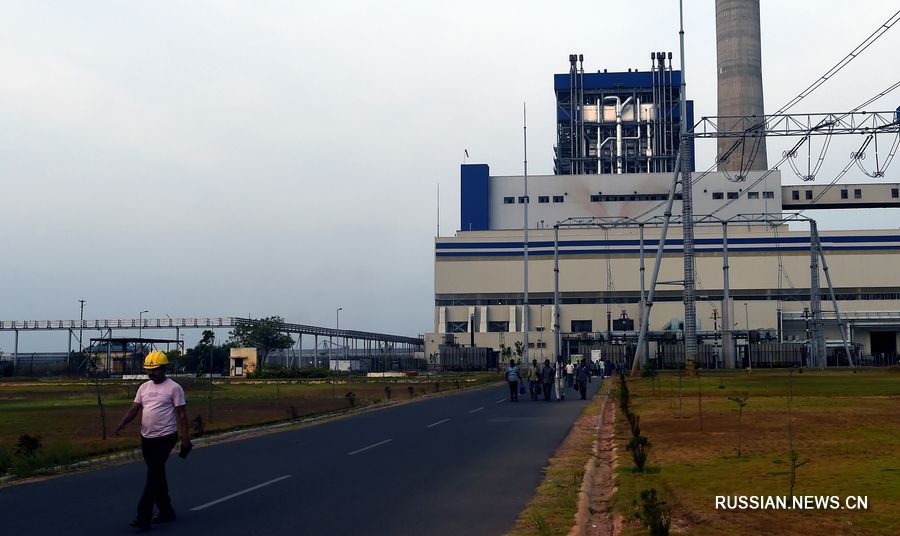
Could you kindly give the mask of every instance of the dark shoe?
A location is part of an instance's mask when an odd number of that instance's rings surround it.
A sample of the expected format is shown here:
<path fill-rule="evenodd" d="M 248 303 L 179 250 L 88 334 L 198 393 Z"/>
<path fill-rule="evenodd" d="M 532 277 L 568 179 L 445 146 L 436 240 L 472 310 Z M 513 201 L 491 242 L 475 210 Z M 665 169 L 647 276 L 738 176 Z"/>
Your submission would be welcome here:
<path fill-rule="evenodd" d="M 157 516 L 152 519 L 152 523 L 155 524 L 173 522 L 176 520 L 176 516 L 174 512 L 165 515 L 161 514 Z"/>
<path fill-rule="evenodd" d="M 151 527 L 151 520 L 149 519 L 135 518 L 130 524 L 131 527 L 139 529 L 141 531 L 148 531 Z"/>

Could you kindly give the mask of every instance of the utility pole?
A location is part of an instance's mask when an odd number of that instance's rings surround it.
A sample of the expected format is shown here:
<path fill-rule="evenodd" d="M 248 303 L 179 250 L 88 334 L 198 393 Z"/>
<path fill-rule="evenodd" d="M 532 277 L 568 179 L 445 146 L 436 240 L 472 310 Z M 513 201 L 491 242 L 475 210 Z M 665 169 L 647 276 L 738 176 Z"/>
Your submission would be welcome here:
<path fill-rule="evenodd" d="M 528 207 L 529 203 L 528 190 L 527 149 L 527 115 L 525 102 L 523 104 L 523 145 L 524 187 L 524 224 L 523 228 L 524 234 L 523 248 L 524 260 L 524 298 L 523 302 L 524 362 L 529 363 L 529 306 L 528 283 L 528 217 Z"/>
<path fill-rule="evenodd" d="M 692 140 L 688 134 L 687 120 L 684 31 L 683 26 L 683 2 L 679 1 L 680 29 L 679 33 L 680 43 L 681 78 L 679 111 L 680 117 L 680 137 L 682 201 L 684 282 L 685 334 L 685 361 L 696 360 L 697 354 L 696 320 L 694 243 L 693 220 L 691 164 L 691 152 Z"/>

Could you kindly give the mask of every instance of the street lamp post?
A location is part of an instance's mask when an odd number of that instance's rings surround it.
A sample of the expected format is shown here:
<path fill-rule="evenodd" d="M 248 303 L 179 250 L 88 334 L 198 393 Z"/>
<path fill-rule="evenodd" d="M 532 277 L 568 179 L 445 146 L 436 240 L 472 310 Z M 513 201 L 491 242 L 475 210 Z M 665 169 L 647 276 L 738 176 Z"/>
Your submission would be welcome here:
<path fill-rule="evenodd" d="M 80 313 L 79 336 L 79 353 L 83 353 L 83 333 L 84 305 L 87 300 L 80 299 Z"/>
<path fill-rule="evenodd" d="M 336 330 L 339 331 L 339 314 L 341 310 L 342 312 L 343 307 L 338 307 L 336 310 Z M 340 337 L 338 334 L 338 341 L 340 341 Z M 333 351 L 333 343 L 332 346 L 331 351 Z M 335 369 L 336 371 L 336 366 Z"/>
<path fill-rule="evenodd" d="M 139 333 L 138 342 L 140 345 L 141 352 L 141 356 L 143 356 L 143 351 L 144 349 L 142 339 L 142 315 L 149 312 L 149 310 L 144 310 L 139 313 Z"/>

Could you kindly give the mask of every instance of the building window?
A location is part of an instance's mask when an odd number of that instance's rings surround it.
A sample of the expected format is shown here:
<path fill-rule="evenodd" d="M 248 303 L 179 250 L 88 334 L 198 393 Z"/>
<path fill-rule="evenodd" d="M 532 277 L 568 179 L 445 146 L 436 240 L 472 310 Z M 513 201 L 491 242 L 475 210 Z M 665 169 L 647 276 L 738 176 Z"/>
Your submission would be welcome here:
<path fill-rule="evenodd" d="M 813 198 L 813 194 L 812 190 L 806 190 L 805 193 L 805 199 L 808 200 L 812 200 Z"/>
<path fill-rule="evenodd" d="M 592 320 L 571 320 L 571 332 L 575 333 L 588 332 L 592 332 Z"/>
<path fill-rule="evenodd" d="M 526 197 L 524 196 L 519 196 L 518 199 L 518 203 L 522 204 L 526 203 Z"/>
<path fill-rule="evenodd" d="M 842 189 L 840 195 L 842 200 L 843 199 L 849 199 L 849 193 L 847 189 Z"/>
<path fill-rule="evenodd" d="M 862 190 L 860 189 L 854 189 L 854 199 L 862 199 Z"/>
<path fill-rule="evenodd" d="M 721 200 L 724 198 L 724 194 L 721 192 L 713 192 L 712 195 L 712 199 L 715 200 Z"/>
<path fill-rule="evenodd" d="M 792 201 L 793 200 L 798 200 L 800 199 L 800 195 L 798 190 L 793 190 L 791 194 Z"/>
<path fill-rule="evenodd" d="M 515 198 L 511 196 L 507 197 L 504 197 L 503 199 L 503 203 L 506 204 L 514 204 L 515 202 Z"/>
<path fill-rule="evenodd" d="M 600 202 L 601 198 L 601 196 L 599 195 L 591 195 L 590 197 L 590 201 L 593 202 Z"/>
<path fill-rule="evenodd" d="M 564 196 L 553 196 L 553 203 L 563 203 L 564 201 Z"/>
<path fill-rule="evenodd" d="M 460 322 L 446 322 L 446 333 L 464 333 L 468 332 L 468 322 L 464 321 Z"/>
<path fill-rule="evenodd" d="M 739 193 L 737 192 L 727 192 L 727 197 L 729 200 L 734 199 L 738 199 L 739 195 Z"/>
<path fill-rule="evenodd" d="M 759 192 L 754 191 L 750 191 L 749 193 L 748 191 L 747 198 L 750 199 L 759 199 L 760 197 Z"/>
<path fill-rule="evenodd" d="M 896 198 L 900 197 L 900 189 L 896 188 L 892 188 L 891 191 L 891 196 L 892 198 Z"/>
<path fill-rule="evenodd" d="M 549 196 L 539 196 L 539 203 L 549 203 Z"/>
<path fill-rule="evenodd" d="M 488 321 L 488 332 L 499 333 L 504 333 L 509 331 L 509 321 Z"/>
<path fill-rule="evenodd" d="M 764 191 L 763 194 L 763 198 L 768 199 L 774 199 L 774 192 L 772 191 Z"/>

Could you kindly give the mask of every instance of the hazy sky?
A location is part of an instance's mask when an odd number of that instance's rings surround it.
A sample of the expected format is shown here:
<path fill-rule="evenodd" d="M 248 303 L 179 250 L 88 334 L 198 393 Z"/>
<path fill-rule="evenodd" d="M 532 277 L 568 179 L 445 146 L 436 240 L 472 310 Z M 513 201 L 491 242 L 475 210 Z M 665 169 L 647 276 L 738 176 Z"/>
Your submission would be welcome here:
<path fill-rule="evenodd" d="M 649 69 L 649 51 L 678 49 L 677 1 L 650 0 L 634 10 L 621 3 L 615 14 L 606 2 L 487 1 L 242 1 L 44 2 L 0 1 L 0 173 L 2 177 L 0 289 L 0 319 L 78 318 L 78 298 L 87 299 L 86 318 L 135 317 L 146 308 L 150 317 L 280 315 L 294 322 L 334 326 L 336 307 L 342 307 L 341 327 L 413 335 L 433 330 L 433 240 L 436 230 L 436 186 L 441 184 L 441 234 L 449 235 L 459 226 L 458 167 L 467 148 L 473 162 L 490 163 L 492 174 L 519 174 L 522 168 L 522 102 L 528 102 L 529 173 L 552 174 L 552 147 L 555 141 L 553 73 L 568 71 L 568 53 L 584 53 L 586 70 Z M 898 9 L 896 1 L 761 1 L 765 106 L 773 112 L 837 62 Z M 793 112 L 848 110 L 896 81 L 900 28 L 895 28 Z M 714 0 L 689 0 L 685 12 L 688 96 L 696 101 L 696 116 L 715 114 Z M 896 212 L 846 212 L 823 218 L 821 227 L 898 227 Z M 820 177 L 826 183 L 842 168 L 859 141 L 835 143 Z M 698 147 L 698 168 L 710 165 L 713 144 Z M 899 91 L 871 109 L 895 109 L 900 102 Z M 776 162 L 785 146 L 769 141 L 769 162 Z M 0 349 L 11 351 L 12 335 L 0 333 Z M 845 181 L 861 181 L 861 173 L 851 172 Z M 897 163 L 886 180 L 898 181 Z"/>

